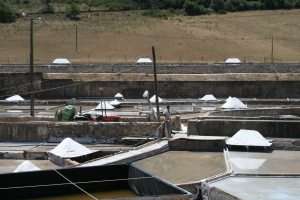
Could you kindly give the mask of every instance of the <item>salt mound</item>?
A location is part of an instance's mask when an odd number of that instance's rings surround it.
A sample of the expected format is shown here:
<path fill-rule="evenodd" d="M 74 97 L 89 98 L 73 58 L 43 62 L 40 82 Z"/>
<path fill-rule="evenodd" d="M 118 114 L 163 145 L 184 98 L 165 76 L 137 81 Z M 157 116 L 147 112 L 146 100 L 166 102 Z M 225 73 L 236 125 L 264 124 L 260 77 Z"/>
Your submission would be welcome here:
<path fill-rule="evenodd" d="M 150 98 L 150 102 L 152 103 L 156 103 L 156 95 L 154 95 L 154 96 Z M 158 102 L 161 103 L 164 101 L 159 97 L 158 98 Z"/>
<path fill-rule="evenodd" d="M 211 94 L 207 94 L 209 95 L 205 95 L 201 100 L 202 101 L 217 101 L 217 99 Z"/>
<path fill-rule="evenodd" d="M 12 96 L 8 98 L 5 99 L 5 101 L 23 101 L 26 100 L 21 97 L 22 96 L 17 95 L 13 95 L 15 96 Z"/>
<path fill-rule="evenodd" d="M 29 161 L 25 161 L 21 164 L 20 164 L 14 172 L 14 173 L 21 172 L 34 171 L 41 170 L 41 169 L 37 167 Z"/>
<path fill-rule="evenodd" d="M 226 103 L 227 102 L 233 98 L 230 96 L 226 99 Z"/>
<path fill-rule="evenodd" d="M 77 157 L 88 154 L 93 153 L 93 151 L 78 143 L 70 138 L 67 138 L 65 139 L 51 151 L 48 151 L 51 153 L 62 158 L 68 158 Z"/>
<path fill-rule="evenodd" d="M 271 146 L 271 142 L 270 144 L 259 132 L 252 130 L 247 130 L 241 129 L 241 130 L 237 132 L 234 136 L 227 140 L 226 143 L 227 145 L 231 145 L 248 146 L 262 146 L 266 147 L 267 146 Z"/>
<path fill-rule="evenodd" d="M 115 100 L 110 102 L 111 105 L 114 106 L 118 106 L 122 103 L 120 102 L 115 99 Z"/>
<path fill-rule="evenodd" d="M 119 93 L 118 93 L 113 97 L 115 97 L 118 98 L 116 97 L 123 98 L 123 95 Z"/>
<path fill-rule="evenodd" d="M 102 102 L 94 109 L 97 110 L 103 110 L 101 109 L 105 110 L 103 109 L 110 110 L 114 109 L 114 107 L 112 105 L 105 101 L 105 102 L 106 103 Z"/>
<path fill-rule="evenodd" d="M 183 131 L 187 131 L 187 127 L 185 125 L 181 124 L 181 130 Z"/>
<path fill-rule="evenodd" d="M 220 107 L 222 108 L 233 109 L 244 109 L 248 107 L 244 104 L 238 99 L 234 97 L 233 97 Z"/>

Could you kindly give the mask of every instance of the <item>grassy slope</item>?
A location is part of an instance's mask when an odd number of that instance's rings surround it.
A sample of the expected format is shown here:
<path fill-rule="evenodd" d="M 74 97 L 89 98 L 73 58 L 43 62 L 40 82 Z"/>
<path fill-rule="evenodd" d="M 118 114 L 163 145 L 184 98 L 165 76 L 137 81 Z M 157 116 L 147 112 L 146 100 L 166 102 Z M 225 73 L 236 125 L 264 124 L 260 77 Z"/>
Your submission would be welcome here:
<path fill-rule="evenodd" d="M 181 62 L 201 62 L 203 56 L 204 62 L 223 62 L 226 57 L 237 57 L 243 61 L 246 56 L 246 62 L 251 60 L 258 62 L 263 62 L 265 57 L 271 58 L 271 39 L 274 35 L 274 58 L 283 59 L 283 62 L 300 62 L 300 48 L 298 44 L 300 40 L 300 10 L 280 11 L 255 11 L 239 13 L 229 13 L 225 15 L 212 15 L 189 17 L 182 16 L 167 20 L 149 19 L 140 16 L 135 12 L 100 12 L 99 16 L 92 13 L 83 13 L 79 16 L 81 20 L 76 21 L 65 18 L 63 14 L 45 15 L 33 15 L 33 17 L 40 17 L 44 19 L 34 24 L 34 55 L 35 63 L 43 63 L 52 61 L 56 58 L 66 57 L 72 62 L 109 62 L 111 57 L 111 62 L 124 62 L 126 57 L 126 62 L 135 62 L 140 56 L 151 57 L 151 47 L 155 46 L 156 53 L 158 62 L 179 62 L 181 57 Z M 9 63 L 26 63 L 29 55 L 29 19 L 22 18 L 11 24 L 0 24 L 0 63 L 7 63 L 9 58 Z M 75 52 L 75 26 L 78 26 L 78 53 Z"/>

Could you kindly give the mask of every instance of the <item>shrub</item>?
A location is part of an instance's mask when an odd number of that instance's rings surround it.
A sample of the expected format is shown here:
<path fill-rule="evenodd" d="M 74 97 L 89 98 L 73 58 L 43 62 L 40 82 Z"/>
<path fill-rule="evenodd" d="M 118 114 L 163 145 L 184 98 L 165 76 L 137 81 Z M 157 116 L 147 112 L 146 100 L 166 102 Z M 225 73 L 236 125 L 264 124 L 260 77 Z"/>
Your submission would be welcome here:
<path fill-rule="evenodd" d="M 66 9 L 66 17 L 75 18 L 76 16 L 76 15 L 80 14 L 80 9 L 78 5 L 74 3 L 73 3 L 68 7 Z"/>
<path fill-rule="evenodd" d="M 288 0 L 285 0 L 284 3 L 284 8 L 287 9 L 292 9 L 294 6 L 292 2 Z"/>
<path fill-rule="evenodd" d="M 223 0 L 212 0 L 211 3 L 211 8 L 216 12 L 223 11 L 225 9 L 225 5 Z"/>
<path fill-rule="evenodd" d="M 23 4 L 29 4 L 30 2 L 30 0 L 23 0 Z"/>
<path fill-rule="evenodd" d="M 300 0 L 296 0 L 294 3 L 294 8 L 300 8 Z"/>
<path fill-rule="evenodd" d="M 3 1 L 0 1 L 0 21 L 3 22 L 11 22 L 15 20 L 17 16 L 15 14 Z"/>

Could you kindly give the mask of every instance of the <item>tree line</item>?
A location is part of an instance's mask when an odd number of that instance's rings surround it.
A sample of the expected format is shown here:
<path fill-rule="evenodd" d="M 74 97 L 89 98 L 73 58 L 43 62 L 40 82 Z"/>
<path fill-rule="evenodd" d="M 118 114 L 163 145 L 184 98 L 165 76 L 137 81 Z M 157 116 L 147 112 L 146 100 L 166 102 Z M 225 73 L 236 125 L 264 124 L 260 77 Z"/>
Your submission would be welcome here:
<path fill-rule="evenodd" d="M 254 1 L 240 0 L 39 0 L 44 7 L 41 11 L 43 13 L 54 13 L 53 4 L 71 4 L 66 10 L 66 16 L 70 17 L 74 17 L 80 13 L 80 9 L 78 4 L 85 4 L 90 7 L 100 7 L 112 11 L 142 10 L 142 15 L 148 15 L 152 17 L 168 17 L 168 14 L 181 14 L 193 16 L 194 15 L 200 15 L 214 13 L 224 14 L 227 12 L 248 11 L 253 10 L 263 10 L 286 9 L 300 8 L 300 0 L 258 0 Z M 6 1 L 9 0 L 0 0 L 0 22 L 11 22 L 21 15 L 13 11 L 8 5 Z M 30 0 L 10 0 L 15 2 L 15 4 L 30 4 Z"/>

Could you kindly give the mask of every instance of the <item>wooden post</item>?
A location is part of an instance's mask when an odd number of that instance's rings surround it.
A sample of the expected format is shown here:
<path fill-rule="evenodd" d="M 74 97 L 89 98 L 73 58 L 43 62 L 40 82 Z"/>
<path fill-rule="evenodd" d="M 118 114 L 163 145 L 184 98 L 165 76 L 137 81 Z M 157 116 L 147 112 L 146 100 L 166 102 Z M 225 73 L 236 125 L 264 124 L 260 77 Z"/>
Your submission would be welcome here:
<path fill-rule="evenodd" d="M 244 58 L 244 62 L 247 62 L 245 60 L 245 56 Z"/>
<path fill-rule="evenodd" d="M 203 55 L 202 57 L 202 63 L 203 61 Z"/>
<path fill-rule="evenodd" d="M 181 54 L 180 56 L 180 63 L 181 61 Z"/>
<path fill-rule="evenodd" d="M 273 52 L 273 35 L 272 38 L 272 47 L 271 58 L 271 62 L 274 63 Z"/>
<path fill-rule="evenodd" d="M 159 109 L 158 94 L 157 80 L 156 65 L 155 50 L 153 45 L 152 48 L 153 59 L 154 73 L 155 85 L 156 99 L 156 103 L 157 115 L 157 119 L 159 123 L 160 121 L 160 116 Z"/>
<path fill-rule="evenodd" d="M 76 53 L 77 51 L 77 25 L 76 27 Z"/>
<path fill-rule="evenodd" d="M 126 54 L 125 56 L 125 62 L 126 60 Z"/>
<path fill-rule="evenodd" d="M 8 65 L 9 63 L 9 56 L 8 58 Z"/>
<path fill-rule="evenodd" d="M 110 56 L 110 63 L 111 61 L 111 54 Z"/>

